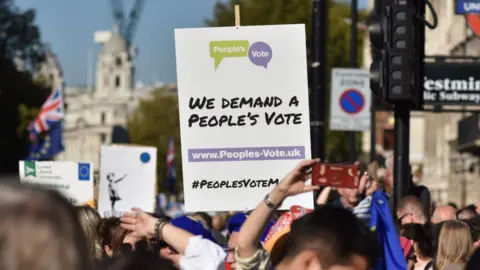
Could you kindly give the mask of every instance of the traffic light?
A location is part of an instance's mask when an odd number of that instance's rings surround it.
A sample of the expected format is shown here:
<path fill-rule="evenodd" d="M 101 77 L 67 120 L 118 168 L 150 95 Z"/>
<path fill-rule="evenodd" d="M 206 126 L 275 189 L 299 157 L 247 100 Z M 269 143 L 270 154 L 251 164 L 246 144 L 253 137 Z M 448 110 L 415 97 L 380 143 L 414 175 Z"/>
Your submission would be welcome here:
<path fill-rule="evenodd" d="M 384 34 L 386 31 L 386 19 L 384 16 L 384 10 L 383 5 L 381 5 L 380 1 L 376 1 L 374 9 L 368 20 L 368 26 L 371 48 L 372 62 L 370 68 L 370 87 L 375 97 L 382 98 L 382 94 L 380 90 L 384 88 L 385 78 L 384 66 L 385 56 L 385 38 Z"/>
<path fill-rule="evenodd" d="M 369 25 L 370 39 L 372 46 L 372 63 L 370 69 L 370 85 L 374 95 L 389 103 L 411 101 L 414 107 L 423 106 L 423 78 L 424 36 L 425 34 L 423 21 L 419 20 L 418 16 L 424 16 L 425 7 L 413 1 L 397 1 L 387 4 L 377 0 L 374 11 L 369 19 Z"/>
<path fill-rule="evenodd" d="M 412 100 L 412 87 L 413 65 L 414 31 L 413 22 L 413 5 L 406 4 L 412 1 L 398 1 L 398 2 L 385 7 L 385 14 L 387 19 L 387 23 L 385 59 L 385 67 L 388 79 L 385 85 L 386 89 L 385 94 L 386 99 L 391 102 L 404 101 L 408 101 Z"/>

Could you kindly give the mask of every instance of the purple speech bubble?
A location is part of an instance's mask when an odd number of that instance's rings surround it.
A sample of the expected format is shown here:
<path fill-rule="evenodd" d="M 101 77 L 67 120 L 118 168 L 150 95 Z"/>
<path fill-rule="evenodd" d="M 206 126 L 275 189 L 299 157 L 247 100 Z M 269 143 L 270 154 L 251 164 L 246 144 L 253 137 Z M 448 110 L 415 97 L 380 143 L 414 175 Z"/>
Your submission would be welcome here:
<path fill-rule="evenodd" d="M 248 54 L 250 61 L 254 64 L 258 66 L 261 66 L 267 69 L 268 65 L 272 58 L 272 49 L 267 43 L 263 42 L 256 42 L 250 46 Z"/>

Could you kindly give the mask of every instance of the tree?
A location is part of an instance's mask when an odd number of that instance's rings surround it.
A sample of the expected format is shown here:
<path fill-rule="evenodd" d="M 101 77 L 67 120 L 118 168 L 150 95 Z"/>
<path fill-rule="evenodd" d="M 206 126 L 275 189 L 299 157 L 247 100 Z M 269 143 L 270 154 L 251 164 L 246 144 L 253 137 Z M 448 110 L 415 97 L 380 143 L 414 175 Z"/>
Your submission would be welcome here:
<path fill-rule="evenodd" d="M 25 11 L 20 10 L 13 2 L 12 0 L 0 0 L 0 56 L 4 59 L 14 60 L 22 62 L 22 70 L 33 72 L 44 59 L 44 50 L 45 46 L 41 43 L 40 32 L 38 28 L 34 23 L 35 17 L 35 12 L 32 8 Z"/>
<path fill-rule="evenodd" d="M 159 191 L 164 191 L 166 187 L 166 176 L 167 168 L 166 159 L 170 137 L 173 136 L 175 143 L 175 163 L 177 172 L 176 177 L 176 186 L 177 190 L 182 190 L 183 182 L 181 167 L 180 129 L 179 122 L 178 100 L 176 94 L 173 94 L 165 88 L 160 88 L 153 92 L 150 99 L 142 100 L 130 118 L 128 127 L 130 139 L 132 144 L 149 146 L 153 146 L 157 148 L 157 183 Z"/>
<path fill-rule="evenodd" d="M 241 8 L 241 25 L 247 25 L 302 24 L 306 25 L 306 40 L 308 55 L 310 55 L 310 39 L 312 16 L 312 0 L 290 0 L 286 1 L 268 0 L 231 0 L 227 3 L 219 2 L 215 5 L 214 10 L 213 18 L 205 20 L 206 25 L 213 27 L 233 26 L 234 22 L 234 5 L 239 4 Z M 331 67 L 348 67 L 350 64 L 350 25 L 346 23 L 344 19 L 350 17 L 350 6 L 347 4 L 329 1 L 328 55 L 327 66 L 327 89 L 329 89 L 330 81 Z M 348 143 L 344 132 L 328 131 L 328 135 L 327 156 L 329 161 L 344 161 L 348 156 Z M 357 43 L 357 67 L 361 62 L 361 46 L 363 42 L 362 35 L 359 33 Z M 359 13 L 360 20 L 365 19 L 365 14 Z M 358 140 L 358 150 L 360 147 L 360 140 Z M 325 108 L 327 113 L 329 108 Z"/>
<path fill-rule="evenodd" d="M 9 0 L 0 0 L 0 113 L 2 120 L 2 128 L 0 128 L 0 147 L 1 151 L 0 160 L 0 173 L 18 173 L 18 161 L 26 156 L 26 151 L 28 142 L 27 135 L 24 130 L 25 123 L 28 119 L 22 118 L 21 114 L 30 119 L 31 115 L 31 109 L 40 107 L 49 94 L 49 89 L 37 84 L 32 81 L 32 74 L 36 69 L 43 59 L 43 45 L 40 40 L 40 31 L 34 23 L 35 14 L 33 10 L 22 11 Z M 16 66 L 21 62 L 21 67 Z"/>

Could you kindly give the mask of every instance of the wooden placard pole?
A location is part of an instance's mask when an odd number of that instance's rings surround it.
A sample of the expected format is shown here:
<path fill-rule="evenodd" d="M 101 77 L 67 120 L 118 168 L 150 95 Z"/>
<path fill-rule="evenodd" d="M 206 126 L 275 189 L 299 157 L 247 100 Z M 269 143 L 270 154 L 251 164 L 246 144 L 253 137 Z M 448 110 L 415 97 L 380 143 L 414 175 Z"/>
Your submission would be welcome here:
<path fill-rule="evenodd" d="M 235 13 L 234 11 L 235 15 L 235 26 L 238 27 L 240 26 L 240 7 L 239 5 L 235 5 Z"/>

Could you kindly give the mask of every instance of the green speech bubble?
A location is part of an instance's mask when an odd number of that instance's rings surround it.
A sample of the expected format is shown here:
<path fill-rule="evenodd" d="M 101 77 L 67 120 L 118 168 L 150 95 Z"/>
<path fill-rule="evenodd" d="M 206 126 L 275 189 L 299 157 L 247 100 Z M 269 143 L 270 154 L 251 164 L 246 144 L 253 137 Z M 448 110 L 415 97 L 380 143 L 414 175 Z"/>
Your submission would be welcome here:
<path fill-rule="evenodd" d="M 210 57 L 214 58 L 215 64 L 215 69 L 217 69 L 223 59 L 229 57 L 248 57 L 249 41 L 247 40 L 233 40 L 229 41 L 210 41 Z"/>

